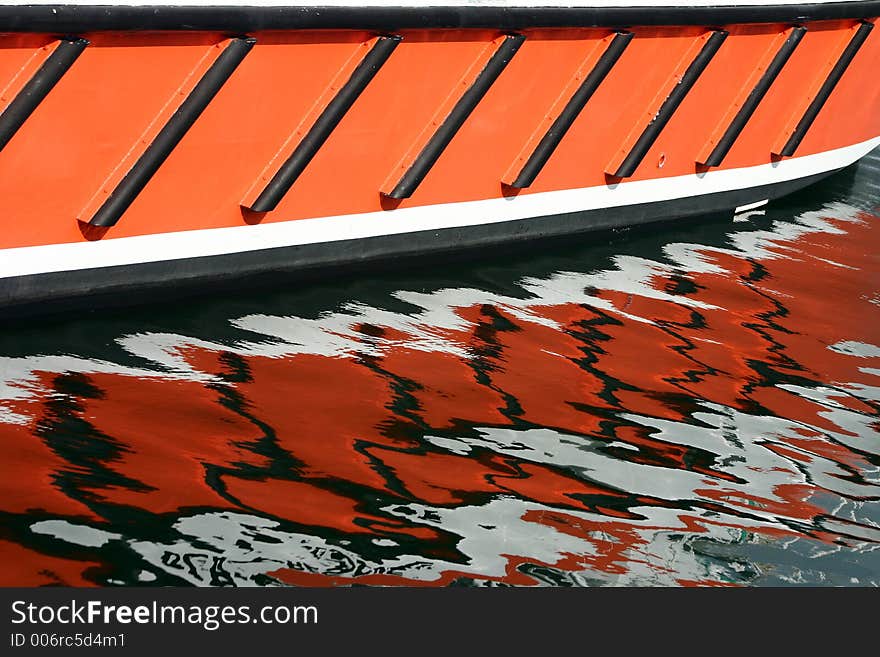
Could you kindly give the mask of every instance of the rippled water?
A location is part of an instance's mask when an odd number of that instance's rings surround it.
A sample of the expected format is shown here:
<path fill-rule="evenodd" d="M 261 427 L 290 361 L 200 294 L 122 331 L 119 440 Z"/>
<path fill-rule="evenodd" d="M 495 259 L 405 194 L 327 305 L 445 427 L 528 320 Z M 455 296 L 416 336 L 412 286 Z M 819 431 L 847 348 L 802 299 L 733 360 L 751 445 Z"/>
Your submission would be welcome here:
<path fill-rule="evenodd" d="M 880 153 L 817 187 L 734 220 L 717 217 L 581 238 L 577 244 L 534 246 L 530 251 L 324 282 L 287 280 L 274 291 L 221 295 L 184 305 L 88 314 L 16 325 L 0 330 L 0 584 L 279 585 L 749 585 L 810 584 L 877 585 L 880 581 L 880 215 Z"/>

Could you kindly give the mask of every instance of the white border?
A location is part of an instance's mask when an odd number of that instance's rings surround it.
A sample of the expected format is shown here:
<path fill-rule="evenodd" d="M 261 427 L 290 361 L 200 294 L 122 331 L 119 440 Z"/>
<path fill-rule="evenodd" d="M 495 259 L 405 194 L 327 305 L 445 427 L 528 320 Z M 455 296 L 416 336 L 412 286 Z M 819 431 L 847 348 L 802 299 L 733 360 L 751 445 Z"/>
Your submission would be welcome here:
<path fill-rule="evenodd" d="M 210 256 L 302 245 L 495 223 L 602 208 L 617 207 L 691 197 L 790 181 L 838 169 L 853 163 L 880 144 L 880 136 L 870 140 L 843 148 L 758 166 L 642 181 L 625 182 L 616 185 L 527 194 L 512 197 L 434 205 L 376 212 L 230 227 L 155 234 L 95 241 L 23 247 L 0 250 L 0 278 Z"/>

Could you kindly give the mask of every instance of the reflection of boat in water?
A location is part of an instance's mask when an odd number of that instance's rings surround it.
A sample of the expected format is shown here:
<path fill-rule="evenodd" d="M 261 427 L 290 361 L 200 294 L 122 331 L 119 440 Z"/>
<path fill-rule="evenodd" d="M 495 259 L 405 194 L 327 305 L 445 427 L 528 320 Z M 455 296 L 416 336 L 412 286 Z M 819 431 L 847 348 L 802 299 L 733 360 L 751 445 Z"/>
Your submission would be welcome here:
<path fill-rule="evenodd" d="M 618 226 L 746 206 L 785 194 L 852 163 L 880 143 L 880 36 L 873 29 L 880 5 L 877 1 L 808 2 L 740 0 L 577 3 L 577 7 L 440 0 L 433 6 L 390 7 L 387 2 L 321 2 L 321 10 L 298 3 L 161 2 L 84 6 L 6 0 L 0 4 L 0 182 L 6 219 L 0 242 L 0 304 L 6 308 L 92 292 L 238 277 L 255 272 L 353 262 Z"/>

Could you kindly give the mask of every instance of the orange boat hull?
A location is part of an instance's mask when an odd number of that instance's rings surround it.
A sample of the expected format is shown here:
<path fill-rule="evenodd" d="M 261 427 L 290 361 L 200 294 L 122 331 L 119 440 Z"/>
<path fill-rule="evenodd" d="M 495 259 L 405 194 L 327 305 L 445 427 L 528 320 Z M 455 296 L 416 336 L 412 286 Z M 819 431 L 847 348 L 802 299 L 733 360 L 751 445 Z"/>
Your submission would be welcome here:
<path fill-rule="evenodd" d="M 854 162 L 880 142 L 880 30 L 872 30 L 876 18 L 811 21 L 717 165 L 706 164 L 798 25 L 791 23 L 521 29 L 514 32 L 489 29 L 315 30 L 255 31 L 236 36 L 210 31 L 82 31 L 83 49 L 0 150 L 0 188 L 7 220 L 0 236 L 0 308 L 178 281 L 238 277 L 261 271 L 326 265 L 591 230 L 729 209 L 786 194 Z M 0 36 L 0 123 L 62 43 L 52 34 L 26 33 Z M 620 34 L 630 39 L 526 185 L 521 184 L 524 167 L 571 108 L 572 99 Z M 141 171 L 163 137 L 232 47 L 242 53 L 217 91 L 150 171 Z M 331 119 L 335 121 L 269 210 L 261 210 L 260 197 Z M 511 38 L 519 39 L 483 92 L 431 159 L 439 138 Z M 339 102 L 378 43 L 396 39 L 342 112 Z M 791 153 L 785 152 L 836 69 L 857 37 L 862 40 Z M 120 193 L 137 173 L 146 179 L 120 202 Z M 695 63 L 712 50 L 693 80 Z"/>

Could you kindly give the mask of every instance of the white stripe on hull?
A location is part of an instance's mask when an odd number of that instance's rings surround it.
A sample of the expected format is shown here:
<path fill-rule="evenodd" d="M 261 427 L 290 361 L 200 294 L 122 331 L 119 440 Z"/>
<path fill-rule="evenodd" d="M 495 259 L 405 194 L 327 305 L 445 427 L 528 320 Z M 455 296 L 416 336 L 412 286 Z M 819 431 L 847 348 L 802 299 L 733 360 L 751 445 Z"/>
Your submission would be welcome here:
<path fill-rule="evenodd" d="M 861 143 L 830 151 L 757 166 L 643 181 L 624 182 L 616 185 L 527 194 L 512 197 L 434 205 L 385 211 L 221 228 L 193 230 L 86 242 L 55 244 L 0 250 L 0 278 L 229 254 L 285 247 L 488 224 L 552 215 L 665 201 L 738 190 L 791 181 L 843 168 L 861 158 L 880 144 L 879 137 Z"/>

